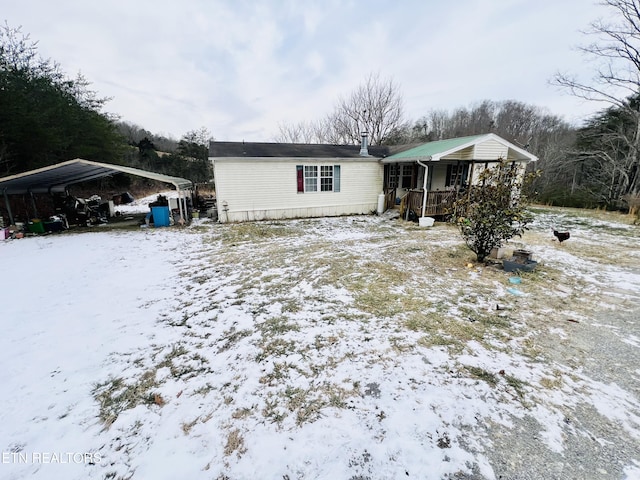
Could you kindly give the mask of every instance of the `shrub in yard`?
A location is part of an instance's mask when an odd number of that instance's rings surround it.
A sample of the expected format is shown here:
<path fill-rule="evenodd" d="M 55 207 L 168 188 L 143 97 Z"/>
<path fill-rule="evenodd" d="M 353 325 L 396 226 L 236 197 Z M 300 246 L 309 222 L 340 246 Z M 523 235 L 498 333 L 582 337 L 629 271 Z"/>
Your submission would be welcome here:
<path fill-rule="evenodd" d="M 527 230 L 527 226 L 532 220 L 532 215 L 526 211 L 526 200 L 521 193 L 524 182 L 530 180 L 531 176 L 525 176 L 514 163 L 510 163 L 502 160 L 495 167 L 485 168 L 481 173 L 477 184 L 469 187 L 468 191 L 463 193 L 454 204 L 452 218 L 458 226 L 467 246 L 476 254 L 478 262 L 482 262 L 490 253 L 492 249 L 502 246 L 504 242 L 516 236 L 520 236 Z"/>

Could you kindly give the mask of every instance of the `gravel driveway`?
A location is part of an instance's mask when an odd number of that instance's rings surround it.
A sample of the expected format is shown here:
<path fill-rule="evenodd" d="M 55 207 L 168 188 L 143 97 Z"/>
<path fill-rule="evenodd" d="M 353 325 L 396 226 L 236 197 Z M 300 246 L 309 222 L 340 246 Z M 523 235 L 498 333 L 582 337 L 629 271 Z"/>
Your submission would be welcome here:
<path fill-rule="evenodd" d="M 623 479 L 634 480 L 640 478 L 640 431 L 624 427 L 616 409 L 617 405 L 599 405 L 597 394 L 588 401 L 580 398 L 563 406 L 564 424 L 562 431 L 563 449 L 557 452 L 552 451 L 541 434 L 541 424 L 531 416 L 515 419 L 512 428 L 495 425 L 488 426 L 488 435 L 493 444 L 487 453 L 497 478 L 513 480 L 553 479 L 564 480 L 605 479 Z M 599 287 L 603 300 L 601 307 L 589 312 L 578 323 L 564 318 L 540 319 L 546 321 L 554 321 L 563 326 L 564 335 L 558 335 L 556 329 L 541 329 L 536 339 L 550 365 L 585 385 L 573 390 L 587 397 L 593 394 L 589 386 L 598 386 L 619 391 L 625 407 L 632 417 L 632 424 L 640 425 L 640 411 L 637 406 L 640 395 L 640 364 L 638 355 L 640 346 L 640 297 L 636 282 L 640 275 L 640 266 L 623 269 L 625 278 L 635 279 L 621 287 L 614 281 L 605 279 Z M 607 238 L 583 238 L 577 233 L 570 241 L 604 241 L 607 248 Z M 637 242 L 637 237 L 627 241 Z"/>
<path fill-rule="evenodd" d="M 553 453 L 539 434 L 541 425 L 530 416 L 516 421 L 512 429 L 507 429 L 497 426 L 489 429 L 489 434 L 494 443 L 489 457 L 498 479 L 522 480 L 549 479 L 567 480 L 572 479 L 638 479 L 640 470 L 629 470 L 640 458 L 640 440 L 624 431 L 618 423 L 599 414 L 593 406 L 582 404 L 566 408 L 563 453 Z M 614 315 L 609 312 L 594 312 L 592 323 L 576 325 L 571 331 L 569 339 L 560 345 L 557 339 L 550 336 L 544 339 L 544 344 L 555 362 L 565 369 L 575 369 L 580 375 L 605 384 L 615 384 L 639 397 L 638 346 L 625 343 L 618 333 L 624 331 L 640 339 L 640 308 L 632 311 L 618 312 Z"/>

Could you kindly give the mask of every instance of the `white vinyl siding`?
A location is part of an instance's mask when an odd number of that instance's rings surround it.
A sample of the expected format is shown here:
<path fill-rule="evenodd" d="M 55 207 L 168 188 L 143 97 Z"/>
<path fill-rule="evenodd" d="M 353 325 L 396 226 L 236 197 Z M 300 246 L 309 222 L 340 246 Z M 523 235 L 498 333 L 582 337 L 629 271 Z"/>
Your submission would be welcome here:
<path fill-rule="evenodd" d="M 494 139 L 489 139 L 485 141 L 442 157 L 441 160 L 485 160 L 494 161 L 499 158 L 507 159 L 508 152 L 509 150 L 507 146 Z"/>
<path fill-rule="evenodd" d="M 446 165 L 437 164 L 430 167 L 431 171 L 431 181 L 430 190 L 446 190 L 446 176 L 447 170 Z"/>
<path fill-rule="evenodd" d="M 474 148 L 475 147 L 471 146 L 467 148 L 442 157 L 441 160 L 472 160 L 474 157 Z"/>
<path fill-rule="evenodd" d="M 508 147 L 497 141 L 493 139 L 491 139 L 476 145 L 475 149 L 474 160 L 485 160 L 494 161 L 499 158 L 507 159 L 508 151 Z"/>
<path fill-rule="evenodd" d="M 329 216 L 370 213 L 376 209 L 378 196 L 382 191 L 383 171 L 381 163 L 376 159 L 329 159 L 287 158 L 279 159 L 213 158 L 219 218 L 221 222 L 287 218 Z M 297 167 L 301 165 L 318 168 L 318 188 L 314 194 L 297 193 Z M 323 165 L 332 167 L 333 173 L 332 182 L 333 191 L 321 192 L 321 169 Z"/>

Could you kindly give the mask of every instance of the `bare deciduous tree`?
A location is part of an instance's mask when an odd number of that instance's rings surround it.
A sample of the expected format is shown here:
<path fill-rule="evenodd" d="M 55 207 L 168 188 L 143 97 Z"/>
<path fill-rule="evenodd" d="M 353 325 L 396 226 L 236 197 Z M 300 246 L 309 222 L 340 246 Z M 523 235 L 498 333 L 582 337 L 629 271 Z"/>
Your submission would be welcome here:
<path fill-rule="evenodd" d="M 379 74 L 370 74 L 363 83 L 347 96 L 339 98 L 332 112 L 319 120 L 294 124 L 279 124 L 279 134 L 275 136 L 277 141 L 303 143 L 356 144 L 360 142 L 362 132 L 366 131 L 369 136 L 369 142 L 373 145 L 388 143 L 398 136 L 407 126 L 404 120 L 403 101 L 398 85 L 391 79 L 382 79 Z"/>
<path fill-rule="evenodd" d="M 362 131 L 368 131 L 371 144 L 376 145 L 382 144 L 404 126 L 403 117 L 403 101 L 398 87 L 392 79 L 381 79 L 379 74 L 370 74 L 362 85 L 356 88 L 348 97 L 340 98 L 334 112 L 332 123 L 341 137 L 348 143 L 359 143 Z"/>
<path fill-rule="evenodd" d="M 637 197 L 640 193 L 640 106 L 637 100 L 640 90 L 640 0 L 604 0 L 600 3 L 615 12 L 615 21 L 598 20 L 592 23 L 587 33 L 595 36 L 597 40 L 580 49 L 598 63 L 594 78 L 589 81 L 583 81 L 571 75 L 559 73 L 553 79 L 554 84 L 567 88 L 572 95 L 592 101 L 600 102 L 623 113 L 627 119 L 626 128 L 602 133 L 608 136 L 603 143 L 624 144 L 625 148 L 617 148 L 615 157 L 610 155 L 614 152 L 598 150 L 582 153 L 586 155 L 599 156 L 603 163 L 610 165 L 614 161 L 615 167 L 611 169 L 616 175 L 611 180 L 619 183 L 617 190 L 621 196 Z"/>
<path fill-rule="evenodd" d="M 282 143 L 322 143 L 322 137 L 319 133 L 319 127 L 318 122 L 307 121 L 303 121 L 295 124 L 279 123 L 278 126 L 278 133 L 275 138 L 275 141 Z"/>

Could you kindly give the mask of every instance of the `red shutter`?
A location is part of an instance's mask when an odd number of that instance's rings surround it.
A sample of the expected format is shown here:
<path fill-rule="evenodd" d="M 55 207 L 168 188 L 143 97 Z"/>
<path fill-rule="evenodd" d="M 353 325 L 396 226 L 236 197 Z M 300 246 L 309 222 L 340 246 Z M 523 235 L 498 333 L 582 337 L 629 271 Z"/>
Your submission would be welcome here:
<path fill-rule="evenodd" d="M 297 192 L 300 193 L 304 193 L 304 169 L 302 165 L 298 165 L 296 166 L 297 176 Z"/>

